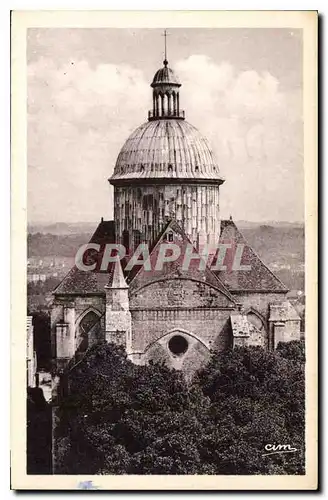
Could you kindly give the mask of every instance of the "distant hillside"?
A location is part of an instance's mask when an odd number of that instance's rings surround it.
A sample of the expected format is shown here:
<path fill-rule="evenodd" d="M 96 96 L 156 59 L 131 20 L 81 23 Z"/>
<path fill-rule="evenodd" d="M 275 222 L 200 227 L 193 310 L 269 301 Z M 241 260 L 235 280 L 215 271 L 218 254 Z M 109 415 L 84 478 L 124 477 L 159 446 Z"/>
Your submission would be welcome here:
<path fill-rule="evenodd" d="M 48 233 L 56 235 L 87 233 L 93 233 L 100 221 L 91 222 L 79 222 L 69 223 L 65 222 L 47 223 L 34 223 L 28 224 L 28 233 L 34 234 L 37 233 L 46 234 Z M 251 221 L 240 220 L 235 222 L 238 228 L 257 228 L 260 226 L 283 227 L 287 228 L 296 227 L 300 228 L 304 227 L 304 224 L 299 222 L 276 221 L 255 222 Z"/>
<path fill-rule="evenodd" d="M 247 242 L 256 252 L 266 264 L 289 289 L 294 290 L 304 290 L 304 270 L 305 250 L 304 246 L 305 242 L 304 230 L 304 226 L 300 225 L 294 226 L 275 226 L 261 225 L 256 227 L 248 228 L 239 226 L 239 227 Z"/>
<path fill-rule="evenodd" d="M 69 257 L 74 258 L 78 248 L 89 241 L 92 233 L 64 234 L 66 235 L 35 233 L 37 234 L 29 234 L 27 244 L 28 258 L 34 257 L 38 257 L 42 258 L 50 256 L 59 257 Z"/>
<path fill-rule="evenodd" d="M 75 234 L 79 234 L 84 233 L 91 234 L 94 232 L 100 221 L 93 222 L 83 222 L 71 223 L 59 222 L 51 224 L 43 223 L 28 224 L 28 233 L 33 234 L 39 233 L 44 234 L 60 235 Z"/>
<path fill-rule="evenodd" d="M 240 228 L 242 233 L 250 246 L 254 248 L 257 253 L 267 262 L 272 263 L 291 264 L 304 263 L 304 227 L 294 226 L 287 227 L 283 226 L 278 226 L 274 227 L 266 225 L 261 225 L 253 228 Z"/>
<path fill-rule="evenodd" d="M 287 227 L 285 228 L 296 227 L 300 228 L 304 227 L 304 223 L 302 222 L 277 221 L 270 221 L 258 222 L 250 221 L 240 220 L 238 221 L 234 221 L 238 228 L 255 228 L 260 226 L 281 227 Z"/>

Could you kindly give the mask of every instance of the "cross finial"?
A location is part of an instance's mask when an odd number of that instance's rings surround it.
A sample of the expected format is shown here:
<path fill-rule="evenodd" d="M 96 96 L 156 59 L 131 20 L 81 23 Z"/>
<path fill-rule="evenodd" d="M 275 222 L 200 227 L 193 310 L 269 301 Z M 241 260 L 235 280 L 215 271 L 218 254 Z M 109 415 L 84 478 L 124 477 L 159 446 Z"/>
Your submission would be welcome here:
<path fill-rule="evenodd" d="M 164 29 L 164 33 L 161 35 L 164 36 L 164 64 L 166 67 L 168 63 L 167 58 L 167 37 L 169 34 L 166 29 Z"/>

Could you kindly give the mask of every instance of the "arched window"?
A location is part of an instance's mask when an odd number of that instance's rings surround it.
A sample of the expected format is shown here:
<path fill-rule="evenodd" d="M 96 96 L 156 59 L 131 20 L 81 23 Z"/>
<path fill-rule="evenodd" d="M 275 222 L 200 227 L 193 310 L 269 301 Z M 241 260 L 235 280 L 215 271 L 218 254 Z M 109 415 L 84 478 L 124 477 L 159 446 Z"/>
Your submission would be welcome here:
<path fill-rule="evenodd" d="M 100 316 L 93 311 L 89 311 L 81 320 L 78 326 L 77 332 L 76 351 L 79 352 L 85 352 L 88 348 L 92 344 L 100 340 L 101 336 L 101 331 Z"/>
<path fill-rule="evenodd" d="M 256 314 L 257 313 L 251 310 L 247 313 L 247 320 L 253 325 L 260 331 L 265 330 L 265 326 L 262 319 L 261 319 L 260 315 Z"/>

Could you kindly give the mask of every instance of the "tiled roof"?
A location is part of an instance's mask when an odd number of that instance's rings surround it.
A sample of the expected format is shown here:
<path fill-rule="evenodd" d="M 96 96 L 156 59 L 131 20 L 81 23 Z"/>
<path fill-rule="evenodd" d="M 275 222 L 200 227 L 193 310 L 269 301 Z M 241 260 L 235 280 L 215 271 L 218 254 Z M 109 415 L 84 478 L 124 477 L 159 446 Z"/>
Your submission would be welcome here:
<path fill-rule="evenodd" d="M 102 218 L 101 221 L 98 226 L 96 230 L 90 240 L 90 242 L 97 243 L 101 245 L 103 244 L 110 243 L 114 243 L 115 241 L 115 224 L 113 220 L 109 221 L 104 221 Z"/>
<path fill-rule="evenodd" d="M 184 278 L 201 279 L 218 288 L 232 300 L 234 300 L 229 292 L 242 291 L 281 292 L 287 293 L 287 289 L 281 282 L 265 265 L 254 251 L 248 246 L 246 241 L 232 221 L 222 221 L 220 242 L 224 243 L 245 244 L 242 263 L 252 266 L 250 271 L 238 270 L 233 270 L 228 265 L 226 271 L 211 271 L 207 266 L 204 272 L 198 270 L 199 262 L 191 260 L 191 267 L 186 271 L 181 271 L 182 257 L 171 263 L 165 263 L 164 269 L 166 277 L 184 274 Z M 55 295 L 66 294 L 105 294 L 104 286 L 109 284 L 111 273 L 111 269 L 104 271 L 97 270 L 93 271 L 83 271 L 74 266 L 54 291 Z M 101 221 L 90 241 L 102 245 L 115 242 L 115 230 L 114 221 Z M 154 263 L 158 252 L 157 245 L 163 238 L 166 232 L 170 229 L 180 235 L 180 245 L 184 247 L 191 242 L 177 223 L 173 219 L 165 227 L 150 247 L 150 253 Z M 139 272 L 140 267 L 134 266 L 127 276 L 127 283 L 135 290 L 141 279 L 154 280 L 154 271 L 150 272 L 142 270 L 142 276 Z"/>
<path fill-rule="evenodd" d="M 55 295 L 68 294 L 105 294 L 104 286 L 108 284 L 109 276 L 108 271 L 101 271 L 98 269 L 94 271 L 83 271 L 74 266 L 65 277 L 53 292 Z M 114 221 L 105 221 L 102 219 L 89 242 L 96 243 L 102 246 L 115 242 L 115 228 Z"/>
<path fill-rule="evenodd" d="M 268 292 L 272 293 L 279 292 L 288 292 L 287 288 L 262 261 L 255 251 L 250 247 L 245 239 L 232 220 L 222 220 L 221 227 L 220 243 L 232 243 L 232 250 L 227 249 L 225 264 L 227 263 L 227 269 L 223 270 L 215 271 L 216 274 L 230 291 L 234 292 L 251 291 Z M 233 270 L 232 266 L 233 256 L 237 244 L 244 245 L 241 263 L 244 266 L 250 266 L 250 270 Z"/>

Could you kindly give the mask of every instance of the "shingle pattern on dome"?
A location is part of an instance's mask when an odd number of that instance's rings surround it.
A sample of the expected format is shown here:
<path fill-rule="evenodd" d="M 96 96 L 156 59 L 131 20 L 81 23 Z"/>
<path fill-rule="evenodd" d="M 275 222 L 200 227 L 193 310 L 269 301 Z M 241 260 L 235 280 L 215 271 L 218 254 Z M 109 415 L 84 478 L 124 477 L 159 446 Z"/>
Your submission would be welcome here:
<path fill-rule="evenodd" d="M 110 180 L 121 180 L 154 178 L 201 179 L 222 181 L 216 159 L 207 141 L 196 128 L 186 121 L 170 119 L 147 122 L 136 129 L 125 142 L 118 156 L 113 175 Z"/>

